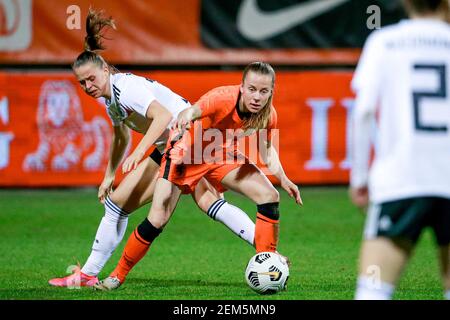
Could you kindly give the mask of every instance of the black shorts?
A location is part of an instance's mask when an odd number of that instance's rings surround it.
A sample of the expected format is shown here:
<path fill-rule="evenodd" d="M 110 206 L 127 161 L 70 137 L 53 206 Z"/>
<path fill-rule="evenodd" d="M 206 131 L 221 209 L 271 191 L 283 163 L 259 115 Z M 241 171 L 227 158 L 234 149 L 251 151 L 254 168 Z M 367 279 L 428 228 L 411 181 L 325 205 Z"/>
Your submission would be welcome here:
<path fill-rule="evenodd" d="M 424 228 L 429 227 L 433 229 L 437 244 L 441 246 L 450 244 L 450 199 L 438 197 L 415 197 L 406 199 L 387 202 L 379 204 L 372 204 L 369 208 L 364 234 L 366 239 L 382 236 L 394 239 L 405 239 L 411 241 L 414 245 L 419 238 Z"/>
<path fill-rule="evenodd" d="M 161 164 L 162 158 L 163 156 L 157 148 L 154 149 L 154 150 L 149 156 L 152 160 L 160 166 Z"/>

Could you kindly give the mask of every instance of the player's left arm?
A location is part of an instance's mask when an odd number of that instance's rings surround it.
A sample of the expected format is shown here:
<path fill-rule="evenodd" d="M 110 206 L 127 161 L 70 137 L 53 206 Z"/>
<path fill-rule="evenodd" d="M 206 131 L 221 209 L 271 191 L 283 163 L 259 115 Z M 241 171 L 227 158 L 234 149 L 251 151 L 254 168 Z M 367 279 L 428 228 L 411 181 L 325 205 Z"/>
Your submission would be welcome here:
<path fill-rule="evenodd" d="M 147 109 L 146 116 L 149 119 L 153 119 L 152 123 L 148 128 L 145 134 L 137 146 L 132 153 L 124 162 L 122 168 L 123 174 L 136 168 L 149 149 L 163 133 L 169 124 L 172 119 L 172 115 L 171 112 L 157 101 L 153 100 Z"/>
<path fill-rule="evenodd" d="M 293 198 L 294 198 L 297 204 L 303 205 L 303 204 L 298 186 L 291 181 L 286 175 L 280 160 L 277 152 L 271 141 L 265 141 L 264 146 L 260 149 L 260 153 L 267 166 L 270 171 L 280 182 L 282 188 Z"/>
<path fill-rule="evenodd" d="M 261 156 L 263 160 L 266 164 L 271 173 L 279 180 L 281 185 L 283 189 L 287 191 L 290 196 L 295 199 L 296 203 L 303 205 L 299 189 L 286 175 L 282 165 L 277 151 L 273 144 L 274 132 L 276 135 L 277 121 L 277 115 L 276 111 L 272 106 L 272 111 L 270 120 L 267 127 L 267 133 L 266 138 L 263 142 L 263 146 L 259 150 Z"/>

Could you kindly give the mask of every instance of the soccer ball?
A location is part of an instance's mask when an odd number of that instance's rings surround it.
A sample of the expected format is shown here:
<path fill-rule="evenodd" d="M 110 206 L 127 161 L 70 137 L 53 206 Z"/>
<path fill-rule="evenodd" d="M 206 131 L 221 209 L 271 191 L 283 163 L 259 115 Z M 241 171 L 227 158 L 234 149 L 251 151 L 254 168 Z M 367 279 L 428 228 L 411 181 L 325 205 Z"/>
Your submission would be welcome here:
<path fill-rule="evenodd" d="M 247 266 L 245 273 L 245 278 L 251 289 L 261 294 L 273 294 L 286 288 L 287 282 L 289 275 L 289 269 L 288 264 L 285 258 L 277 253 L 273 252 L 260 252 L 251 258 Z"/>

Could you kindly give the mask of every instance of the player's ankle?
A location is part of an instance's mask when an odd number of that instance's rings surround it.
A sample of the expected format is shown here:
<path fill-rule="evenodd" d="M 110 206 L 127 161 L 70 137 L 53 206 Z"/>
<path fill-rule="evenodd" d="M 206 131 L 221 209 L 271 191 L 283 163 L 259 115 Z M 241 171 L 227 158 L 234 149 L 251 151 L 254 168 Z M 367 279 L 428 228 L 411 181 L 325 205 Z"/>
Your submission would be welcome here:
<path fill-rule="evenodd" d="M 97 276 L 95 274 L 93 275 L 88 274 L 84 272 L 80 271 L 80 275 L 83 277 L 88 278 L 93 278 Z"/>
<path fill-rule="evenodd" d="M 355 300 L 391 300 L 395 288 L 394 285 L 385 282 L 379 281 L 375 281 L 370 277 L 359 275 L 357 283 L 357 288 L 355 296 Z"/>
<path fill-rule="evenodd" d="M 120 282 L 121 284 L 125 282 L 126 277 L 127 276 L 119 272 L 115 271 L 113 271 L 110 275 L 109 277 L 113 278 L 117 278 Z"/>

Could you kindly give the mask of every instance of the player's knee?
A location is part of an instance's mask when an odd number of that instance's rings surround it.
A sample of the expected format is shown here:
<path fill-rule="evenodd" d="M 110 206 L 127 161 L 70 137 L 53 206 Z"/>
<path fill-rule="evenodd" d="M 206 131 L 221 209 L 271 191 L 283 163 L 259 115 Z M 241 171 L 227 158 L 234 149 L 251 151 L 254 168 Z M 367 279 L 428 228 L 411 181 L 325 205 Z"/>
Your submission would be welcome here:
<path fill-rule="evenodd" d="M 262 196 L 262 203 L 270 203 L 279 202 L 280 200 L 279 192 L 274 188 L 269 188 L 271 189 L 267 192 L 263 192 L 261 196 Z"/>
<path fill-rule="evenodd" d="M 194 199 L 198 206 L 202 211 L 207 212 L 208 210 L 214 202 L 218 200 L 219 198 L 210 193 L 206 193 L 199 197 L 194 197 Z"/>
<path fill-rule="evenodd" d="M 273 187 L 267 187 L 265 188 L 256 188 L 256 190 L 253 190 L 249 195 L 250 197 L 254 202 L 258 204 L 275 202 L 279 202 L 280 197 L 278 191 Z"/>
<path fill-rule="evenodd" d="M 112 193 L 108 195 L 108 197 L 115 205 L 121 207 L 121 209 L 124 205 L 124 202 L 120 196 L 120 194 L 115 192 L 112 192 Z"/>
<path fill-rule="evenodd" d="M 162 216 L 152 216 L 147 219 L 151 222 L 150 223 L 156 228 L 161 229 L 167 224 L 166 218 L 165 220 Z"/>
<path fill-rule="evenodd" d="M 168 217 L 170 217 L 171 216 L 167 214 L 168 208 L 161 208 L 154 206 L 152 206 L 150 213 L 148 217 L 149 222 L 155 227 L 159 229 L 162 229 L 168 222 Z"/>

